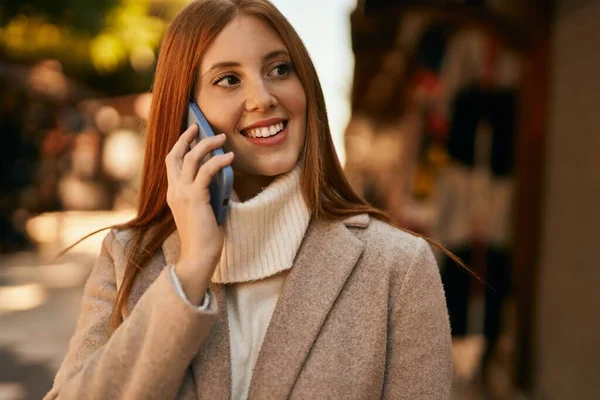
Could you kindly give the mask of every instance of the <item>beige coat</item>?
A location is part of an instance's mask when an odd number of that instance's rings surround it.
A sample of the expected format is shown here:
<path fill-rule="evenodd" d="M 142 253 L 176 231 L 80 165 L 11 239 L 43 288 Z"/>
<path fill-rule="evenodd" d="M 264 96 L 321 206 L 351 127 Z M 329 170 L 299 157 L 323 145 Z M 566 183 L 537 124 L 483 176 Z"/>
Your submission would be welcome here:
<path fill-rule="evenodd" d="M 249 399 L 449 399 L 452 373 L 450 329 L 443 290 L 435 260 L 426 242 L 363 214 L 340 222 L 317 221 L 310 224 L 273 315 L 255 366 L 249 394 Z M 178 260 L 179 240 L 176 232 L 163 243 L 162 250 L 143 271 L 134 285 L 123 324 L 111 336 L 107 331 L 111 311 L 126 265 L 127 232 L 111 232 L 106 238 L 97 263 L 86 285 L 79 321 L 67 355 L 46 398 L 85 399 L 229 399 L 231 391 L 229 339 L 224 287 L 211 285 L 216 298 L 207 311 L 200 312 L 185 304 L 176 293 L 165 267 Z"/>

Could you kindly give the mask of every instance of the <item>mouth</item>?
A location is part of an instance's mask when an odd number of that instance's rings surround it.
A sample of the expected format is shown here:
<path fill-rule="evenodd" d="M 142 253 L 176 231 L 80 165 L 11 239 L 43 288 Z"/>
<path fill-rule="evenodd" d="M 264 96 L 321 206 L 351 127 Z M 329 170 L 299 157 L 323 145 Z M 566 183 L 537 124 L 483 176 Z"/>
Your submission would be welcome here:
<path fill-rule="evenodd" d="M 248 129 L 241 130 L 240 133 L 244 136 L 254 139 L 265 139 L 274 137 L 278 135 L 285 130 L 288 124 L 288 120 L 284 120 L 284 121 L 267 126 Z"/>

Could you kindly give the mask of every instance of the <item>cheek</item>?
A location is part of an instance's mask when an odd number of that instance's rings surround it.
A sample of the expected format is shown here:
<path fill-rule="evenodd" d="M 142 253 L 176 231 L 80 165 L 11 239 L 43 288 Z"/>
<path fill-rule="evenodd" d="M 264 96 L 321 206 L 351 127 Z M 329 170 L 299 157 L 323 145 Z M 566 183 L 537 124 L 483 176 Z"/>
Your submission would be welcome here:
<path fill-rule="evenodd" d="M 234 102 L 225 100 L 209 99 L 199 99 L 199 107 L 209 122 L 216 134 L 224 133 L 228 134 L 234 132 L 239 115 L 238 107 L 236 107 Z"/>
<path fill-rule="evenodd" d="M 287 98 L 287 104 L 286 108 L 291 112 L 294 113 L 297 118 L 306 116 L 306 97 L 302 86 L 298 80 L 295 85 L 291 86 Z"/>
<path fill-rule="evenodd" d="M 296 94 L 292 100 L 292 104 L 290 104 L 291 111 L 294 115 L 297 120 L 298 125 L 301 129 L 300 142 L 304 144 L 304 139 L 306 135 L 306 123 L 307 111 L 306 98 L 303 89 L 300 84 L 298 90 L 295 92 Z"/>

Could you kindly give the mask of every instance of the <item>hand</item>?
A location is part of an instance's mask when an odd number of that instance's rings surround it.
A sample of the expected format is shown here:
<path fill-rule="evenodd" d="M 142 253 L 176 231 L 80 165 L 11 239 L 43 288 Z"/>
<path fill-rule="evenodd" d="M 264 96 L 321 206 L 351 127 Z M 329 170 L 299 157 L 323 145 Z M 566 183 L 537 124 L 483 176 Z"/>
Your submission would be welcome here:
<path fill-rule="evenodd" d="M 233 152 L 213 157 L 201 166 L 201 161 L 210 151 L 222 147 L 226 138 L 224 134 L 202 140 L 190 150 L 190 145 L 198 134 L 198 126 L 194 124 L 183 133 L 165 159 L 168 179 L 167 202 L 173 214 L 180 238 L 181 246 L 180 258 L 175 268 L 176 273 L 189 300 L 197 305 L 202 299 L 221 255 L 224 239 L 223 228 L 217 224 L 210 202 L 209 184 L 212 178 L 220 169 L 231 164 L 233 159 Z"/>

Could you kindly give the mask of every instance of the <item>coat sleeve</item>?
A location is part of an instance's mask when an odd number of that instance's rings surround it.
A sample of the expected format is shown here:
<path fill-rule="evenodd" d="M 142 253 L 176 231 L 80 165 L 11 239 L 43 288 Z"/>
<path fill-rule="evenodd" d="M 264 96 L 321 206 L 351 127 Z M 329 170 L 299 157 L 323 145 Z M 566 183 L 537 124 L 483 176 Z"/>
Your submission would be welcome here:
<path fill-rule="evenodd" d="M 174 398 L 179 390 L 187 368 L 209 331 L 217 311 L 216 302 L 211 301 L 206 311 L 199 311 L 184 302 L 176 292 L 166 268 L 142 295 L 130 314 L 111 335 L 109 331 L 111 313 L 117 293 L 113 252 L 119 251 L 120 246 L 112 231 L 104 240 L 101 253 L 86 283 L 76 330 L 70 343 L 68 353 L 57 374 L 52 390 L 45 396 L 45 400 L 58 399 L 131 399 L 135 398 L 154 399 Z"/>
<path fill-rule="evenodd" d="M 383 399 L 445 400 L 450 398 L 452 379 L 452 360 L 450 326 L 445 297 L 437 264 L 429 246 L 423 239 L 419 239 L 415 256 L 407 272 L 393 277 L 391 283 L 390 311 L 388 331 L 387 362 Z"/>

